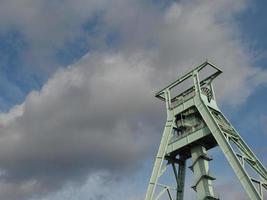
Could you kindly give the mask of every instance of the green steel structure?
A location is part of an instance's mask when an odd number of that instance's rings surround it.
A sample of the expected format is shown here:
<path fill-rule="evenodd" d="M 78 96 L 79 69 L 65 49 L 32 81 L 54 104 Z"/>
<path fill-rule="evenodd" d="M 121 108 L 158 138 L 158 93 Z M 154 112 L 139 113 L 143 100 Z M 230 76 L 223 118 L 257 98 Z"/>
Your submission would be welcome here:
<path fill-rule="evenodd" d="M 216 179 L 211 175 L 208 164 L 212 159 L 206 152 L 213 147 L 219 146 L 235 173 L 250 199 L 255 200 L 263 200 L 264 189 L 267 189 L 267 171 L 255 155 L 220 110 L 217 105 L 213 88 L 212 83 L 215 78 L 223 72 L 208 60 L 196 68 L 158 92 L 155 96 L 166 103 L 167 114 L 167 118 L 164 130 L 148 187 L 145 200 L 157 200 L 161 199 L 180 200 L 184 200 L 184 192 L 186 165 L 186 161 L 191 158 L 193 164 L 189 167 L 194 175 L 195 181 L 192 187 L 196 192 L 197 200 L 214 199 L 219 199 L 214 193 L 211 182 Z M 173 186 L 168 183 L 164 184 L 161 182 L 164 176 L 171 169 L 171 175 L 175 181 Z M 183 88 L 182 84 L 190 79 L 192 81 L 189 87 Z M 176 95 L 179 88 L 183 91 Z"/>

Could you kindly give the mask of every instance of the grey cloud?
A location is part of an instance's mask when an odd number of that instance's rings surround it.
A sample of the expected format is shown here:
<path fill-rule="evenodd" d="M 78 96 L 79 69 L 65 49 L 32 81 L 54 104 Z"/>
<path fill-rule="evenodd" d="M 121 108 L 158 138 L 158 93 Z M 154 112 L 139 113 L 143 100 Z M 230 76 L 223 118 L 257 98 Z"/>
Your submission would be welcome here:
<path fill-rule="evenodd" d="M 123 1 L 116 4 L 106 11 L 105 20 L 108 29 L 116 27 L 121 35 L 122 39 L 120 47 L 125 56 L 134 52 L 141 52 L 151 59 L 151 64 L 156 70 L 155 76 L 156 78 L 155 84 L 165 85 L 171 80 L 175 79 L 177 75 L 175 71 L 181 75 L 190 68 L 197 65 L 205 59 L 211 59 L 211 61 L 222 67 L 224 72 L 223 78 L 218 81 L 217 85 L 220 89 L 217 93 L 218 97 L 223 101 L 227 100 L 229 104 L 236 105 L 244 102 L 257 86 L 265 82 L 266 78 L 266 73 L 252 65 L 253 59 L 248 49 L 241 42 L 240 37 L 243 35 L 237 30 L 232 18 L 245 7 L 245 1 L 240 1 L 234 2 L 226 0 L 213 2 L 207 1 L 181 2 L 172 3 L 169 7 L 159 10 L 158 7 L 149 6 L 149 4 L 132 2 L 130 3 Z M 117 12 L 118 4 L 120 9 L 127 12 Z M 227 79 L 227 84 L 223 81 Z"/>
<path fill-rule="evenodd" d="M 141 52 L 151 59 L 155 68 L 163 74 L 161 85 L 167 84 L 163 79 L 175 79 L 173 71 L 178 69 L 181 74 L 189 67 L 197 64 L 207 58 L 222 66 L 229 84 L 224 84 L 220 81 L 220 97 L 231 95 L 230 103 L 237 104 L 246 99 L 251 93 L 255 84 L 260 85 L 266 78 L 266 74 L 250 66 L 253 60 L 245 46 L 239 40 L 240 35 L 233 22 L 234 15 L 245 7 L 245 1 L 241 0 L 234 3 L 228 0 L 222 0 L 214 2 L 204 1 L 182 2 L 175 2 L 164 8 L 158 5 L 143 1 L 132 1 L 112 0 L 90 1 L 82 0 L 74 1 L 70 0 L 58 1 L 34 0 L 9 1 L 5 0 L 0 3 L 0 23 L 3 30 L 13 27 L 23 33 L 30 45 L 29 51 L 23 53 L 26 62 L 31 66 L 42 65 L 45 71 L 54 71 L 58 66 L 54 54 L 69 41 L 82 36 L 87 39 L 86 43 L 93 49 L 99 49 L 104 52 L 108 48 L 105 44 L 108 39 L 108 35 L 113 32 L 119 36 L 119 45 L 115 51 L 120 51 L 127 55 L 132 53 Z M 86 34 L 81 26 L 98 13 L 100 19 L 97 25 L 97 32 L 92 36 Z M 254 85 L 246 84 L 246 80 L 253 80 Z"/>
<path fill-rule="evenodd" d="M 108 1 L 103 0 L 99 1 L 89 0 L 91 1 L 81 0 L 76 1 L 68 0 L 57 0 L 53 1 L 41 0 L 4 0 L 0 2 L 0 24 L 1 26 L 0 31 L 14 30 L 20 32 L 27 45 L 27 51 L 21 52 L 21 56 L 30 70 L 38 74 L 46 72 L 46 73 L 50 74 L 56 70 L 54 69 L 59 67 L 55 56 L 58 50 L 63 48 L 66 43 L 81 37 L 87 36 L 82 27 L 87 21 L 94 17 L 99 10 L 105 9 Z"/>
<path fill-rule="evenodd" d="M 153 115 L 153 105 L 151 90 L 151 86 L 148 81 L 149 70 L 142 60 L 126 59 L 119 55 L 93 56 L 87 57 L 74 67 L 56 73 L 40 92 L 31 92 L 23 104 L 8 114 L 2 114 L 2 137 L 0 151 L 0 166 L 5 172 L 1 178 L 2 182 L 24 185 L 29 181 L 38 183 L 30 185 L 31 192 L 38 193 L 57 190 L 67 182 L 85 181 L 87 176 L 94 172 L 101 170 L 111 171 L 113 175 L 130 171 L 136 168 L 151 150 L 153 138 L 149 139 L 155 131 L 151 125 L 151 121 L 143 121 L 144 116 Z M 7 195 L 4 191 L 1 195 Z"/>
<path fill-rule="evenodd" d="M 27 37 L 32 38 L 32 44 L 41 51 L 43 47 L 49 52 L 51 47 L 46 48 L 47 44 L 52 45 L 55 40 L 55 46 L 64 43 L 65 39 L 79 33 L 71 33 L 85 21 L 97 10 L 103 10 L 103 22 L 100 33 L 105 34 L 111 29 L 119 33 L 122 43 L 114 50 L 101 48 L 96 52 L 87 54 L 77 63 L 65 69 L 58 70 L 43 87 L 41 91 L 34 91 L 30 93 L 23 104 L 13 108 L 9 113 L 1 113 L 0 118 L 1 136 L 0 143 L 0 167 L 3 171 L 0 181 L 3 186 L 0 195 L 0 199 L 28 199 L 32 197 L 38 198 L 61 189 L 69 183 L 83 183 L 100 171 L 105 171 L 110 175 L 115 175 L 131 172 L 138 168 L 158 144 L 164 119 L 164 106 L 155 100 L 153 96 L 155 91 L 180 75 L 190 67 L 209 57 L 224 67 L 225 75 L 216 84 L 220 101 L 225 101 L 231 93 L 230 104 L 241 104 L 251 93 L 253 88 L 245 84 L 255 76 L 254 87 L 261 84 L 264 77 L 257 78 L 260 71 L 252 67 L 248 52 L 238 39 L 234 25 L 229 21 L 243 6 L 243 1 L 239 1 L 232 6 L 231 1 L 219 1 L 210 5 L 210 1 L 193 1 L 189 3 L 179 2 L 162 9 L 140 1 L 112 1 L 108 3 L 104 1 L 65 1 L 63 6 L 56 1 L 50 5 L 47 1 L 13 1 L 2 1 L 1 9 L 5 9 L 13 12 L 14 16 L 2 13 L 2 18 L 8 19 L 14 24 L 24 30 Z M 63 11 L 56 15 L 58 10 Z"/>

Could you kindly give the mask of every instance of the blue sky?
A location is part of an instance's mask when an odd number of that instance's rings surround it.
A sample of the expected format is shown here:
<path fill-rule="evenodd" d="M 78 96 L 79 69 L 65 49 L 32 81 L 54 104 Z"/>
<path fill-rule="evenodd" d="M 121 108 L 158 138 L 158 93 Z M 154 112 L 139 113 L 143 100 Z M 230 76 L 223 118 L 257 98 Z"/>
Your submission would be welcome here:
<path fill-rule="evenodd" d="M 21 103 L 25 98 L 25 97 L 31 90 L 40 89 L 49 76 L 41 70 L 32 71 L 31 63 L 27 63 L 22 57 L 23 52 L 27 50 L 31 44 L 24 38 L 22 33 L 18 30 L 7 29 L 9 30 L 1 31 L 1 71 L 3 83 L 1 88 L 3 95 L 3 105 L 1 105 L 3 111 L 7 111 L 9 109 L 15 104 Z M 234 23 L 240 30 L 240 40 L 244 42 L 245 46 L 255 57 L 253 61 L 253 64 L 264 69 L 265 65 L 267 43 L 264 34 L 266 32 L 267 26 L 264 20 L 267 15 L 264 8 L 265 2 L 261 0 L 257 0 L 256 2 L 248 2 L 249 6 L 239 13 L 236 14 Z M 101 23 L 101 12 L 95 15 L 82 24 L 80 28 L 84 31 L 84 34 L 78 36 L 78 37 L 65 41 L 60 47 L 56 49 L 52 56 L 59 67 L 65 67 L 78 61 L 81 57 L 89 52 L 91 48 L 98 48 L 90 44 L 88 36 L 93 36 L 98 34 L 97 26 Z M 111 30 L 103 42 L 112 49 L 117 47 L 116 44 L 120 39 L 119 33 Z M 160 1 L 155 1 L 155 4 L 164 5 L 169 5 Z M 12 95 L 7 91 L 3 90 L 13 90 Z M 255 20 L 259 18 L 259 22 Z M 42 65 L 42 62 L 37 64 Z"/>
<path fill-rule="evenodd" d="M 267 44 L 265 39 L 264 38 L 264 33 L 267 29 L 266 24 L 264 20 L 266 16 L 266 13 L 264 9 L 265 3 L 265 2 L 261 0 L 257 0 L 256 2 L 250 3 L 250 7 L 246 9 L 246 11 L 241 13 L 237 18 L 237 22 L 239 27 L 242 31 L 243 42 L 247 43 L 248 47 L 254 51 L 259 52 L 259 58 L 258 63 L 260 67 L 264 67 L 264 57 L 266 57 L 266 48 Z M 258 21 L 255 20 L 258 19 Z"/>
<path fill-rule="evenodd" d="M 154 92 L 207 58 L 222 67 L 224 73 L 215 85 L 221 107 L 232 123 L 266 166 L 267 109 L 266 105 L 267 93 L 267 40 L 265 36 L 267 29 L 265 6 L 264 0 L 239 0 L 234 3 L 229 0 L 222 0 L 214 2 L 193 0 L 187 1 L 137 1 L 105 0 L 97 1 L 77 0 L 52 1 L 44 0 L 4 0 L 0 5 L 0 122 L 2 130 L 2 139 L 0 146 L 0 167 L 5 175 L 0 177 L 0 197 L 7 200 L 26 199 L 58 200 L 65 199 L 81 200 L 86 199 L 123 199 L 127 193 L 129 200 L 142 199 L 145 191 L 164 124 L 165 116 L 164 106 L 153 97 Z M 215 185 L 219 194 L 227 191 L 230 184 L 239 191 L 228 194 L 241 199 L 245 198 L 243 192 L 226 161 L 217 149 L 210 152 L 217 157 L 211 167 L 218 178 Z M 187 198 L 192 198 L 193 192 L 188 188 Z M 107 196 L 112 191 L 112 198 Z M 187 185 L 191 185 L 189 177 Z M 129 173 L 132 181 L 128 180 Z M 231 198 L 227 196 L 222 199 Z"/>

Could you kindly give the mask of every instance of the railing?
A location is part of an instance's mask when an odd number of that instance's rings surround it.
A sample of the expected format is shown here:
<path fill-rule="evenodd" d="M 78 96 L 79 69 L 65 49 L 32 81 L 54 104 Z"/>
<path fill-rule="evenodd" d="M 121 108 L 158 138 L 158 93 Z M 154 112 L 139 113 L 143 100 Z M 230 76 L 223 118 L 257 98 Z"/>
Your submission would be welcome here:
<path fill-rule="evenodd" d="M 172 108 L 174 108 L 190 99 L 194 97 L 195 96 L 195 92 L 194 90 L 190 90 L 190 91 L 183 93 L 176 97 L 172 100 L 172 105 L 171 103 Z"/>
<path fill-rule="evenodd" d="M 185 137 L 197 131 L 206 127 L 208 126 L 204 123 L 199 124 L 196 128 L 195 126 L 194 128 L 195 129 L 186 133 L 180 134 L 175 133 L 177 132 L 173 132 L 173 133 L 170 139 L 169 145 L 184 137 Z"/>

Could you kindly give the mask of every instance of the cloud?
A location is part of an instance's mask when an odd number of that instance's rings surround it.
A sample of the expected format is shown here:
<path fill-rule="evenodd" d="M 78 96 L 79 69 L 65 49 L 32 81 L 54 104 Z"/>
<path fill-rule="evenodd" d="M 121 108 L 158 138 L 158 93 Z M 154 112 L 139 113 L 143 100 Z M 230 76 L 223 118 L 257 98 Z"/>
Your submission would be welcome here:
<path fill-rule="evenodd" d="M 254 84 L 260 85 L 265 79 L 261 72 L 252 66 L 252 59 L 247 48 L 240 41 L 241 34 L 236 27 L 233 19 L 236 14 L 244 9 L 246 1 L 240 0 L 233 3 L 228 0 L 220 0 L 215 2 L 205 1 L 173 2 L 166 5 L 140 1 L 105 0 L 95 1 L 80 0 L 76 1 L 67 0 L 61 1 L 31 0 L 11 1 L 5 0 L 0 2 L 0 22 L 2 30 L 14 29 L 20 32 L 28 44 L 28 49 L 21 53 L 28 68 L 40 77 L 44 76 L 44 71 L 50 75 L 61 65 L 56 55 L 62 48 L 66 48 L 67 44 L 80 39 L 87 45 L 89 50 L 99 49 L 104 51 L 111 48 L 127 54 L 142 52 L 148 57 L 152 57 L 154 67 L 161 71 L 164 78 L 163 85 L 176 76 L 172 71 L 179 71 L 181 75 L 187 68 L 195 65 L 207 58 L 222 66 L 225 73 L 224 77 L 221 81 L 219 94 L 221 98 L 226 97 L 231 103 L 236 105 L 244 101 L 250 95 L 254 88 L 246 80 L 253 80 Z M 118 38 L 116 46 L 108 47 L 108 43 L 112 41 L 112 35 Z M 223 84 L 224 79 L 229 79 L 228 84 Z M 83 29 L 88 22 L 92 24 Z"/>
<path fill-rule="evenodd" d="M 263 115 L 259 117 L 259 119 L 262 131 L 264 131 L 262 132 L 267 134 L 267 116 L 265 115 Z"/>
<path fill-rule="evenodd" d="M 86 55 L 78 62 L 67 68 L 58 70 L 44 85 L 40 91 L 32 91 L 21 105 L 16 106 L 8 112 L 0 115 L 1 138 L 0 143 L 0 168 L 2 172 L 0 178 L 1 187 L 0 198 L 9 200 L 39 198 L 46 196 L 70 185 L 89 183 L 96 181 L 98 174 L 104 171 L 108 181 L 123 177 L 138 169 L 157 147 L 164 121 L 164 105 L 157 103 L 153 96 L 154 92 L 208 57 L 223 67 L 225 75 L 215 83 L 220 102 L 236 105 L 242 104 L 255 88 L 265 80 L 258 74 L 262 72 L 251 65 L 252 61 L 246 48 L 240 43 L 238 31 L 232 21 L 235 13 L 240 11 L 244 6 L 244 1 L 237 1 L 233 4 L 229 1 L 206 1 L 174 2 L 163 8 L 147 2 L 137 1 L 82 1 L 44 1 L 22 0 L 24 1 L 1 1 L 0 6 L 0 22 L 8 27 L 14 26 L 21 30 L 34 48 L 41 52 L 42 59 L 46 58 L 46 52 L 52 52 L 66 41 L 80 34 L 80 26 L 97 12 L 101 10 L 101 23 L 98 30 L 100 35 L 107 35 L 112 31 L 119 35 L 118 46 L 110 47 L 102 46 Z M 102 193 L 101 180 L 91 195 Z M 106 186 L 108 191 L 115 190 L 112 186 Z M 92 199 L 105 199 L 106 197 L 94 197 Z M 100 41 L 101 37 L 96 36 L 96 40 Z"/>
<path fill-rule="evenodd" d="M 47 200 L 70 199 L 89 200 L 87 199 L 93 200 L 97 199 L 106 200 L 122 200 L 126 198 L 126 196 L 128 200 L 139 200 L 143 199 L 143 195 L 138 190 L 138 182 L 136 176 L 141 176 L 134 173 L 134 175 L 130 175 L 121 179 L 116 179 L 110 178 L 110 175 L 104 172 L 99 172 L 91 176 L 84 185 L 80 185 L 79 187 L 71 185 L 71 184 L 67 186 L 68 189 L 63 190 L 65 191 L 60 191 L 55 194 L 45 197 L 39 199 L 42 200 Z M 129 178 L 132 180 L 129 184 Z"/>
<path fill-rule="evenodd" d="M 76 1 L 68 0 L 57 0 L 53 1 L 41 0 L 19 0 L 21 1 L 13 0 L 4 0 L 0 2 L 0 18 L 1 32 L 12 30 L 19 31 L 28 47 L 26 51 L 20 52 L 22 58 L 29 70 L 39 75 L 44 72 L 49 75 L 54 72 L 60 65 L 57 60 L 58 59 L 55 55 L 60 49 L 64 48 L 67 43 L 85 37 L 87 33 L 83 30 L 83 26 L 87 21 L 92 19 L 99 11 L 105 8 L 108 1 L 103 0 L 99 1 L 93 1 L 80 0 Z"/>
<path fill-rule="evenodd" d="M 1 144 L 2 152 L 0 156 L 1 167 L 4 171 L 1 179 L 8 189 L 0 193 L 0 197 L 11 198 L 15 195 L 14 190 L 18 192 L 17 197 L 24 193 L 24 186 L 28 185 L 25 192 L 40 194 L 56 190 L 68 182 L 85 181 L 87 176 L 100 170 L 105 170 L 114 175 L 129 172 L 136 168 L 148 154 L 153 143 L 148 142 L 154 130 L 150 120 L 143 122 L 143 118 L 153 114 L 153 109 L 155 105 L 151 99 L 153 95 L 148 91 L 152 91 L 149 81 L 149 69 L 143 60 L 135 58 L 126 59 L 118 55 L 107 55 L 103 56 L 93 55 L 85 58 L 73 67 L 58 72 L 46 84 L 40 92 L 31 92 L 23 104 L 15 108 L 8 113 L 1 115 Z"/>
<path fill-rule="evenodd" d="M 232 184 L 237 181 L 233 181 L 231 182 L 226 182 L 220 185 L 218 185 L 216 189 L 221 192 L 220 193 L 219 198 L 224 199 L 228 199 L 245 200 L 249 200 L 249 198 L 244 191 L 243 188 L 239 187 L 240 185 L 240 183 Z"/>
<path fill-rule="evenodd" d="M 106 11 L 104 21 L 108 30 L 117 26 L 117 31 L 121 37 L 121 42 L 119 47 L 125 55 L 135 52 L 141 52 L 151 59 L 153 67 L 156 71 L 157 80 L 157 84 L 164 86 L 172 80 L 176 79 L 177 73 L 181 75 L 204 60 L 209 59 L 224 70 L 223 78 L 217 81 L 217 85 L 220 89 L 216 91 L 219 99 L 233 105 L 239 105 L 245 102 L 248 96 L 253 92 L 254 88 L 264 83 L 266 78 L 265 71 L 261 70 L 253 65 L 253 58 L 246 46 L 241 43 L 242 36 L 233 20 L 235 14 L 241 12 L 245 7 L 246 1 L 237 1 L 233 4 L 227 0 L 213 2 L 205 1 L 173 2 L 164 9 L 159 9 L 158 7 L 143 3 L 137 3 L 119 2 Z M 120 10 L 127 10 L 127 13 L 116 12 L 118 3 Z M 227 78 L 227 83 L 224 82 Z"/>

